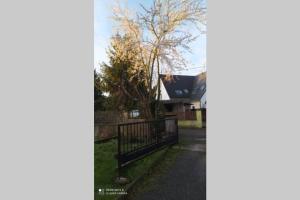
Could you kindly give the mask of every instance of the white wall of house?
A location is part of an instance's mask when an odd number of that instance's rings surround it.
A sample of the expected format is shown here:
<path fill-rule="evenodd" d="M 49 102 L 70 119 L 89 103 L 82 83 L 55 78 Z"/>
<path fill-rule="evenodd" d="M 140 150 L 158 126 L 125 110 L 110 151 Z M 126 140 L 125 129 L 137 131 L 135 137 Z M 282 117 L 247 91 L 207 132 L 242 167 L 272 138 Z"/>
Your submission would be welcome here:
<path fill-rule="evenodd" d="M 193 108 L 194 105 L 195 108 L 196 109 L 200 109 L 200 101 L 193 101 L 190 103 L 194 104 L 190 107 Z"/>
<path fill-rule="evenodd" d="M 206 91 L 201 98 L 200 103 L 201 101 L 201 108 L 206 108 L 206 101 L 207 103 L 206 98 Z"/>
<path fill-rule="evenodd" d="M 170 100 L 170 98 L 162 81 L 161 79 L 160 81 L 160 86 L 161 94 L 161 98 L 159 99 L 164 100 Z"/>

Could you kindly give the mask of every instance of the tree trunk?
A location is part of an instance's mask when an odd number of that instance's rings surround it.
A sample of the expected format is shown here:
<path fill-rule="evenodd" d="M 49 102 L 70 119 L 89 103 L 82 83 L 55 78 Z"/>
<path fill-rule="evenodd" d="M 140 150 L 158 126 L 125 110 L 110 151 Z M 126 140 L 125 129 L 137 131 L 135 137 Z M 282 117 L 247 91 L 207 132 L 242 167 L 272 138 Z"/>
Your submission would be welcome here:
<path fill-rule="evenodd" d="M 151 110 L 151 105 L 149 101 L 145 100 L 146 101 L 141 102 L 141 105 L 140 103 L 143 112 L 143 116 L 146 120 L 150 120 L 153 119 L 152 113 Z"/>
<path fill-rule="evenodd" d="M 160 95 L 161 97 L 160 92 L 161 94 L 160 87 L 160 76 L 159 78 L 160 72 L 159 73 L 160 69 L 159 60 L 158 58 L 156 59 L 157 63 L 157 74 L 158 78 L 157 83 L 157 99 L 155 109 L 155 119 L 158 119 L 159 117 L 160 105 L 159 107 L 160 103 Z"/>

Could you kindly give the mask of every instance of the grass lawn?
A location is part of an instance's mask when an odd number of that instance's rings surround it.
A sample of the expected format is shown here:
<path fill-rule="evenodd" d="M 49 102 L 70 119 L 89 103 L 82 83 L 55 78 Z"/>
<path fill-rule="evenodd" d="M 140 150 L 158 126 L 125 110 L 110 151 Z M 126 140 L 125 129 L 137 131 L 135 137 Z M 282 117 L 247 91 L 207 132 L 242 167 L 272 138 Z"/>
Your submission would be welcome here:
<path fill-rule="evenodd" d="M 104 143 L 94 145 L 94 183 L 95 199 L 108 200 L 112 200 L 118 197 L 115 195 L 98 195 L 98 189 L 113 188 L 111 189 L 123 188 L 123 190 L 125 186 L 120 186 L 114 182 L 118 174 L 117 171 L 117 161 L 114 157 L 117 152 L 117 140 L 111 140 L 111 141 Z M 131 164 L 124 169 L 122 176 L 126 177 L 131 181 L 138 177 L 146 171 L 156 159 L 166 151 L 166 149 L 163 149 L 148 156 Z"/>

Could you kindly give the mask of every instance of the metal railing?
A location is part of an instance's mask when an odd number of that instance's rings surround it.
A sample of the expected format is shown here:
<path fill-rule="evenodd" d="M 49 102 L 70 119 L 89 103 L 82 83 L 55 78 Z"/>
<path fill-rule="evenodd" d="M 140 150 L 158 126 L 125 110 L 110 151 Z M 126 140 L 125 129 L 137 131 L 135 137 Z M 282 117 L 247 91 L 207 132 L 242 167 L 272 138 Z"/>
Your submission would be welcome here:
<path fill-rule="evenodd" d="M 176 118 L 174 119 L 166 119 L 149 121 L 129 123 L 122 124 L 118 124 L 118 155 L 117 153 L 119 175 L 120 177 L 121 168 L 134 161 L 154 152 L 159 149 L 166 146 L 178 143 L 178 122 Z"/>

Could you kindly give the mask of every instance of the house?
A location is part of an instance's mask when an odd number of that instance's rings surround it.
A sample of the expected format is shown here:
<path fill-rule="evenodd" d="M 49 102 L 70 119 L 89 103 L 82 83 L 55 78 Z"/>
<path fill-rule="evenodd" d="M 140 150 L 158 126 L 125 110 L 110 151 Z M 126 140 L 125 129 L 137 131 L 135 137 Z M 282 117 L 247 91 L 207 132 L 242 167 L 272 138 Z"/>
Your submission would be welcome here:
<path fill-rule="evenodd" d="M 198 75 L 194 76 L 180 75 L 173 75 L 171 79 L 172 80 L 168 80 L 167 75 L 161 74 L 160 77 L 161 101 L 164 105 L 165 111 L 168 112 L 177 112 L 175 113 L 185 112 L 189 110 L 206 108 L 206 71 Z"/>

